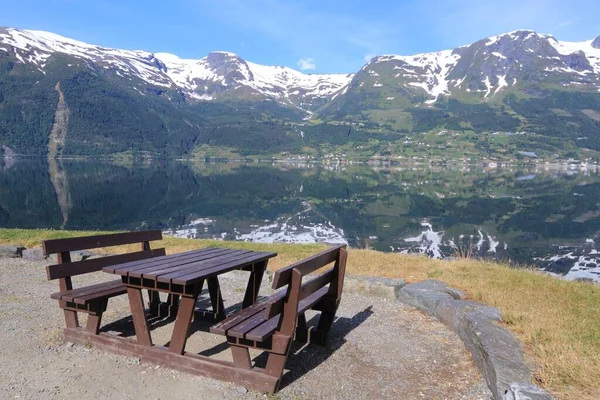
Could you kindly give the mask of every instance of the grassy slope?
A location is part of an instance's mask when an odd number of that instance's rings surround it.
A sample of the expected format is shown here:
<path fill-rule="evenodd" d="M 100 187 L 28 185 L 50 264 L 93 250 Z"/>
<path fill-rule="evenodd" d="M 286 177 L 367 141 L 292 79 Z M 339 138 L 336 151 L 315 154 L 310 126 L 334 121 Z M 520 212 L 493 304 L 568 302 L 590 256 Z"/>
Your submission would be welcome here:
<path fill-rule="evenodd" d="M 470 299 L 483 302 L 501 309 L 505 325 L 516 334 L 525 345 L 525 352 L 538 366 L 535 376 L 538 384 L 549 390 L 560 398 L 578 399 L 587 398 L 600 398 L 597 378 L 600 374 L 600 288 L 589 284 L 563 281 L 530 271 L 513 269 L 497 264 L 466 259 L 451 261 L 434 260 L 415 255 L 402 255 L 350 248 L 347 270 L 349 274 L 401 278 L 410 283 L 430 278 L 439 279 L 465 291 Z M 153 247 L 164 246 L 170 254 L 203 247 L 214 246 L 276 251 L 279 255 L 270 262 L 269 268 L 274 270 L 325 248 L 320 245 L 259 244 L 255 243 L 181 239 L 168 237 L 160 243 L 155 243 Z M 41 240 L 99 233 L 95 232 L 82 232 L 0 229 L 0 244 L 21 244 L 27 247 L 39 246 Z M 113 251 L 122 251 L 124 247 Z"/>

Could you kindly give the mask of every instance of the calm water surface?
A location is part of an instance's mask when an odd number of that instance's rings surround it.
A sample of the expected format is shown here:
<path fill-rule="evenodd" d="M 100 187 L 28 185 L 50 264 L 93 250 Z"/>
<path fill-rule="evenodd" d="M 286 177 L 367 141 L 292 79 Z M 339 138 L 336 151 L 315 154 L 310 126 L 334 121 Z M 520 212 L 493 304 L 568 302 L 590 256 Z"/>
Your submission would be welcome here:
<path fill-rule="evenodd" d="M 191 164 L 174 162 L 125 165 L 99 162 L 63 160 L 49 163 L 28 161 L 0 164 L 0 227 L 106 230 L 160 229 L 167 233 L 185 237 L 268 242 L 312 242 L 347 243 L 353 247 L 408 253 L 422 253 L 441 258 L 468 252 L 480 257 L 507 260 L 515 264 L 534 264 L 571 279 L 582 278 L 600 280 L 600 258 L 596 243 L 600 238 L 600 172 L 577 167 L 554 169 L 540 166 L 525 169 L 469 167 L 441 168 L 371 168 L 364 166 L 335 167 L 257 164 Z"/>

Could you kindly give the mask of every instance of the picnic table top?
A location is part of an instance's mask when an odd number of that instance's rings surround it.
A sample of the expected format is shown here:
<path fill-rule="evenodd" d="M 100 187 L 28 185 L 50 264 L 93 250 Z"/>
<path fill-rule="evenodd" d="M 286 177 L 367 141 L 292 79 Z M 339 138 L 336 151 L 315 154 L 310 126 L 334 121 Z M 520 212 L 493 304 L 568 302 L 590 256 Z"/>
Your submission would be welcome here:
<path fill-rule="evenodd" d="M 202 280 L 227 272 L 265 261 L 277 255 L 277 253 L 269 252 L 261 252 L 246 250 L 238 250 L 223 248 L 207 248 L 171 255 L 163 256 L 109 266 L 103 268 L 104 272 L 115 274 L 131 278 L 139 278 L 143 281 L 169 283 L 186 286 L 195 284 Z"/>

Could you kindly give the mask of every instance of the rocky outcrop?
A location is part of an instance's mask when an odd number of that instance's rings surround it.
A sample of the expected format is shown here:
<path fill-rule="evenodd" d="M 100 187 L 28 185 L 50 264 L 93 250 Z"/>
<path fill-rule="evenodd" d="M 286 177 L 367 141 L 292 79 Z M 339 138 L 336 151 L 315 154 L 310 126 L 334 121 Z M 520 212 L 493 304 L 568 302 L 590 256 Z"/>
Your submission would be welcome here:
<path fill-rule="evenodd" d="M 435 317 L 455 331 L 471 352 L 475 361 L 482 372 L 495 399 L 501 400 L 530 398 L 534 400 L 549 399 L 553 398 L 541 389 L 531 384 L 532 378 L 531 373 L 525 362 L 520 344 L 510 332 L 497 324 L 501 319 L 501 312 L 496 308 L 487 306 L 483 304 L 466 300 L 460 294 L 443 282 L 432 280 L 406 285 L 399 292 L 399 301 L 409 304 Z"/>
<path fill-rule="evenodd" d="M 0 246 L 0 257 L 17 258 L 21 257 L 22 255 L 23 250 L 25 250 L 25 246 L 16 245 L 18 246 Z"/>

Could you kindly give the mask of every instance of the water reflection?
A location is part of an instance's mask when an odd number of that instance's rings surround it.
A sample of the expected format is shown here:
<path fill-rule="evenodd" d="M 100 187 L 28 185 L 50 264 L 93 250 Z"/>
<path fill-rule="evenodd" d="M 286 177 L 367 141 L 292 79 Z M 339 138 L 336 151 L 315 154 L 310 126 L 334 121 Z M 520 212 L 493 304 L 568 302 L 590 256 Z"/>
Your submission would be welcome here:
<path fill-rule="evenodd" d="M 325 166 L 282 164 L 269 165 L 154 163 L 117 165 L 109 163 L 62 160 L 54 166 L 44 162 L 19 162 L 0 171 L 0 225 L 6 227 L 102 230 L 156 228 L 179 236 L 218 239 L 300 243 L 313 242 L 347 243 L 351 246 L 406 253 L 419 252 L 434 257 L 469 255 L 506 260 L 516 264 L 538 263 L 553 272 L 575 278 L 598 278 L 597 250 L 600 222 L 600 176 L 594 166 L 558 166 L 540 165 L 529 168 L 503 167 L 496 165 L 481 167 L 462 165 L 435 167 L 360 166 L 340 163 Z"/>

